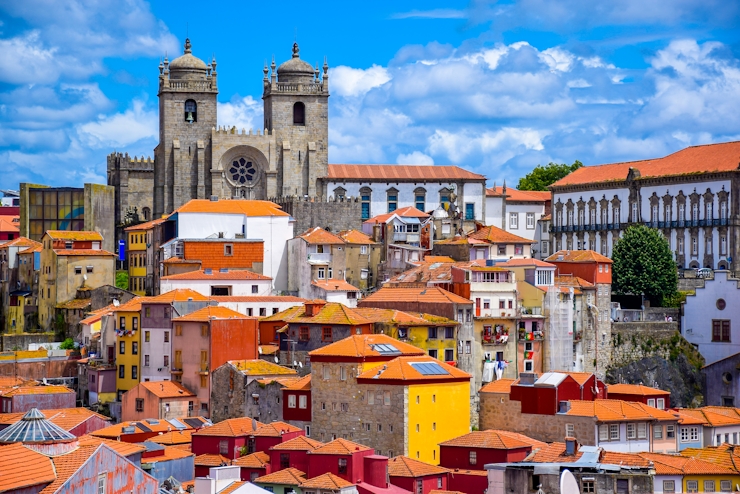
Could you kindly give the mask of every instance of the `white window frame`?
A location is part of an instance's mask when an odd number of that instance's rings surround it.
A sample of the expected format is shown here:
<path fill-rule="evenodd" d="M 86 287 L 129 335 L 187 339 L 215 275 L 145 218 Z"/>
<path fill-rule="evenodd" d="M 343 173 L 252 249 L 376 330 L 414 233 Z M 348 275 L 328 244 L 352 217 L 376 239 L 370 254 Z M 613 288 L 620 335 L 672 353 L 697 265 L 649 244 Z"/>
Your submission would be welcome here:
<path fill-rule="evenodd" d="M 637 426 L 637 439 L 647 439 L 647 423 L 638 423 Z"/>
<path fill-rule="evenodd" d="M 673 494 L 676 492 L 675 489 L 675 481 L 673 480 L 663 480 L 663 486 L 662 484 L 664 494 Z"/>
<path fill-rule="evenodd" d="M 509 229 L 518 229 L 518 221 L 519 213 L 515 212 L 510 212 L 509 215 Z"/>
<path fill-rule="evenodd" d="M 526 229 L 534 229 L 535 227 L 535 213 L 531 212 L 527 212 L 529 213 L 526 213 Z"/>
<path fill-rule="evenodd" d="M 657 408 L 662 410 L 665 409 L 665 399 L 663 398 L 658 398 L 656 401 L 656 406 Z"/>
<path fill-rule="evenodd" d="M 294 394 L 289 394 L 288 397 L 288 408 L 296 408 L 296 395 Z"/>
<path fill-rule="evenodd" d="M 342 366 L 340 366 L 340 380 L 342 381 L 346 381 L 347 377 L 346 371 L 346 367 Z"/>
<path fill-rule="evenodd" d="M 696 480 L 688 480 L 686 481 L 687 493 L 698 493 L 698 481 Z"/>
<path fill-rule="evenodd" d="M 628 423 L 627 425 L 626 423 L 626 437 L 628 440 L 632 440 L 637 439 L 637 431 L 636 424 L 632 423 Z"/>
<path fill-rule="evenodd" d="M 689 430 L 690 437 L 690 441 L 694 442 L 699 440 L 699 428 L 698 426 L 696 427 L 690 427 Z"/>
<path fill-rule="evenodd" d="M 299 403 L 299 408 L 302 409 L 306 409 L 307 407 L 307 396 L 305 395 L 299 395 L 298 399 Z"/>
<path fill-rule="evenodd" d="M 618 424 L 610 424 L 609 427 L 609 440 L 612 441 L 620 441 L 621 436 L 620 425 Z"/>
<path fill-rule="evenodd" d="M 575 433 L 575 429 L 574 424 L 568 422 L 565 426 L 565 436 L 568 437 L 574 437 Z"/>
<path fill-rule="evenodd" d="M 598 426 L 598 430 L 599 440 L 601 443 L 602 441 L 606 442 L 610 440 L 610 436 L 609 425 L 605 424 L 603 424 Z"/>
<path fill-rule="evenodd" d="M 107 492 L 107 472 L 102 472 L 98 474 L 97 493 L 99 494 L 106 494 Z"/>

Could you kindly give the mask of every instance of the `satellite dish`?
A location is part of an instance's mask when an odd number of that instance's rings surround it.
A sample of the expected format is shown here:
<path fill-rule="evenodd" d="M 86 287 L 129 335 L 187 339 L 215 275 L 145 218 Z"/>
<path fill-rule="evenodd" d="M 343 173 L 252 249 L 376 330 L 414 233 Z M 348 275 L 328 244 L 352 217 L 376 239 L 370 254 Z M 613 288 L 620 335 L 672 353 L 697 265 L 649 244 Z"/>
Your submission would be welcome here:
<path fill-rule="evenodd" d="M 263 352 L 261 346 L 258 346 L 258 352 L 261 356 Z"/>
<path fill-rule="evenodd" d="M 565 469 L 561 474 L 560 485 L 560 494 L 580 494 L 579 486 L 578 482 L 574 476 L 569 470 Z"/>
<path fill-rule="evenodd" d="M 301 361 L 300 363 L 299 361 L 298 365 L 301 369 L 303 367 L 303 363 Z"/>
<path fill-rule="evenodd" d="M 275 363 L 279 363 L 279 359 L 277 356 L 275 357 L 274 358 Z"/>
<path fill-rule="evenodd" d="M 257 428 L 257 422 L 253 417 L 251 422 L 252 428 L 252 430 L 256 430 Z"/>

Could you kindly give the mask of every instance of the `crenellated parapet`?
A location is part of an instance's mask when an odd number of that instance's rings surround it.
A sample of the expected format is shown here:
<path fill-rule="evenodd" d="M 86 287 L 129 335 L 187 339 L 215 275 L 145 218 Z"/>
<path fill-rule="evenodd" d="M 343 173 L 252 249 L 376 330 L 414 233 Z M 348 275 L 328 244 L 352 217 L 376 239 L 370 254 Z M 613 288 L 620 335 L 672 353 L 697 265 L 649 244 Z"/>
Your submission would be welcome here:
<path fill-rule="evenodd" d="M 239 136 L 250 136 L 252 137 L 259 136 L 271 138 L 272 133 L 268 129 L 264 129 L 264 133 L 261 129 L 257 129 L 255 133 L 251 127 L 248 131 L 245 128 L 239 129 L 235 126 L 219 126 L 212 128 L 212 135 L 215 136 L 238 135 Z"/>
<path fill-rule="evenodd" d="M 108 155 L 107 160 L 107 168 L 108 172 L 118 172 L 122 171 L 137 172 L 154 172 L 155 160 L 151 157 L 139 157 L 135 156 L 131 157 L 128 153 L 115 152 Z"/>

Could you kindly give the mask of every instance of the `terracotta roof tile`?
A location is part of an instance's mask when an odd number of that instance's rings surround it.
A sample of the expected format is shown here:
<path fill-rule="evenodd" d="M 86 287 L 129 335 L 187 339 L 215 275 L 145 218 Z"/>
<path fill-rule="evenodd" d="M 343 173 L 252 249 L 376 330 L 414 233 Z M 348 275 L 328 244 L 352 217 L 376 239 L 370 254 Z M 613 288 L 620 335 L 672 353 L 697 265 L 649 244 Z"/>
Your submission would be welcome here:
<path fill-rule="evenodd" d="M 55 469 L 50 458 L 42 454 L 25 447 L 20 442 L 8 445 L 0 446 L 0 492 L 20 490 L 26 487 L 49 483 L 56 479 Z"/>
<path fill-rule="evenodd" d="M 643 385 L 625 384 L 613 384 L 607 386 L 608 393 L 621 394 L 627 394 L 639 396 L 663 396 L 671 392 Z"/>
<path fill-rule="evenodd" d="M 173 214 L 178 213 L 205 213 L 228 214 L 235 214 L 244 215 L 250 217 L 273 216 L 289 216 L 289 214 L 282 210 L 279 205 L 269 201 L 250 200 L 238 199 L 221 199 L 217 201 L 213 201 L 206 199 L 192 199 L 176 210 Z"/>
<path fill-rule="evenodd" d="M 27 247 L 25 248 L 34 247 L 42 247 L 41 243 L 25 237 L 21 236 L 9 241 L 0 244 L 0 250 L 5 249 L 11 247 Z"/>
<path fill-rule="evenodd" d="M 235 466 L 239 466 L 245 468 L 263 468 L 270 463 L 270 456 L 264 452 L 260 451 L 244 456 L 240 457 L 234 460 L 230 463 Z"/>
<path fill-rule="evenodd" d="M 412 206 L 401 208 L 389 213 L 380 214 L 363 222 L 366 224 L 386 224 L 392 217 L 407 218 L 413 218 L 426 219 L 430 217 L 430 215 Z"/>
<path fill-rule="evenodd" d="M 382 334 L 370 334 L 366 335 L 353 335 L 337 342 L 328 345 L 308 353 L 311 357 L 318 356 L 355 357 L 355 358 L 378 357 L 383 355 L 373 347 L 378 344 L 391 345 L 404 355 L 423 356 L 427 353 L 412 345 L 397 340 L 389 336 Z"/>
<path fill-rule="evenodd" d="M 127 231 L 142 231 L 151 229 L 157 225 L 162 223 L 168 219 L 168 217 L 163 217 L 165 218 L 160 218 L 142 223 L 128 227 L 123 230 Z"/>
<path fill-rule="evenodd" d="M 12 216 L 2 215 L 0 218 L 0 232 L 5 232 L 16 233 L 20 231 L 19 224 L 19 216 Z"/>
<path fill-rule="evenodd" d="M 150 441 L 158 444 L 169 445 L 176 445 L 191 444 L 192 440 L 191 436 L 193 431 L 191 430 L 185 430 L 181 431 L 170 431 L 148 439 Z"/>
<path fill-rule="evenodd" d="M 215 319 L 219 320 L 238 319 L 254 319 L 254 318 L 240 313 L 226 307 L 218 306 L 208 306 L 181 317 L 174 318 L 173 321 L 184 322 L 207 322 Z"/>
<path fill-rule="evenodd" d="M 683 419 L 694 419 L 694 422 L 701 421 L 701 423 L 715 427 L 727 425 L 735 425 L 740 424 L 740 410 L 735 408 L 713 407 L 703 407 L 695 409 L 676 409 L 676 413 Z"/>
<path fill-rule="evenodd" d="M 58 309 L 77 310 L 84 309 L 91 306 L 91 299 L 73 299 L 66 302 L 60 303 L 56 305 L 57 310 Z"/>
<path fill-rule="evenodd" d="M 231 464 L 231 460 L 228 458 L 219 454 L 203 454 L 195 457 L 194 464 L 196 467 L 201 466 L 216 467 L 223 466 Z"/>
<path fill-rule="evenodd" d="M 332 180 L 351 179 L 366 181 L 373 179 L 406 180 L 426 181 L 466 179 L 479 180 L 485 180 L 484 176 L 470 172 L 457 166 L 451 165 L 442 166 L 438 165 L 398 165 L 376 164 L 328 164 L 328 178 Z"/>
<path fill-rule="evenodd" d="M 140 312 L 142 302 L 146 301 L 147 297 L 143 297 L 137 296 L 126 302 L 118 306 L 114 306 L 113 310 L 110 312 Z"/>
<path fill-rule="evenodd" d="M 273 302 L 278 303 L 291 303 L 302 304 L 306 302 L 306 299 L 293 296 L 211 296 L 209 299 L 220 303 L 231 302 L 264 303 L 269 303 Z"/>
<path fill-rule="evenodd" d="M 264 275 L 245 270 L 228 270 L 226 273 L 219 270 L 212 270 L 211 274 L 207 274 L 205 270 L 195 270 L 192 271 L 165 276 L 160 279 L 165 280 L 212 280 L 216 281 L 229 280 L 271 280 L 272 278 Z"/>
<path fill-rule="evenodd" d="M 188 288 L 182 288 L 178 289 L 174 289 L 156 296 L 146 298 L 145 303 L 168 303 L 188 301 L 207 301 L 208 298 L 200 293 Z"/>
<path fill-rule="evenodd" d="M 200 265 L 202 262 L 201 260 L 189 259 L 184 259 L 179 257 L 173 256 L 163 261 L 162 260 L 163 264 L 196 264 Z"/>
<path fill-rule="evenodd" d="M 297 375 L 297 371 L 262 359 L 254 359 L 250 360 L 231 360 L 227 362 L 243 374 L 256 376 L 261 375 Z"/>
<path fill-rule="evenodd" d="M 392 477 L 421 477 L 431 475 L 439 475 L 449 473 L 449 469 L 427 463 L 404 456 L 397 456 L 388 460 L 388 475 Z"/>
<path fill-rule="evenodd" d="M 311 388 L 311 375 L 309 374 L 288 385 L 283 389 L 287 390 L 298 391 L 309 391 Z"/>
<path fill-rule="evenodd" d="M 231 494 L 235 492 L 236 490 L 245 485 L 249 482 L 246 481 L 235 481 L 227 486 L 227 487 L 219 491 L 218 494 Z"/>
<path fill-rule="evenodd" d="M 90 436 L 115 439 L 129 434 L 124 432 L 124 428 L 129 427 L 134 427 L 134 433 L 140 433 L 144 431 L 137 426 L 138 421 L 127 421 L 92 432 Z M 162 432 L 163 433 L 169 432 L 173 428 L 171 424 L 164 420 L 159 420 L 159 423 L 152 423 L 147 421 L 141 422 L 148 429 L 156 433 Z M 202 417 L 189 417 L 193 419 L 200 421 L 204 428 L 208 428 L 205 421 Z M 183 422 L 182 418 L 176 419 L 185 426 L 185 430 L 191 430 L 194 428 Z"/>
<path fill-rule="evenodd" d="M 502 393 L 509 394 L 511 390 L 511 386 L 519 380 L 511 379 L 499 379 L 499 380 L 491 382 L 483 386 L 480 390 L 481 393 Z"/>
<path fill-rule="evenodd" d="M 110 252 L 100 249 L 101 250 L 89 249 L 54 249 L 55 254 L 58 256 L 72 256 L 111 257 L 115 257 L 116 255 Z"/>
<path fill-rule="evenodd" d="M 440 443 L 440 446 L 469 447 L 496 449 L 511 449 L 527 447 L 536 448 L 546 447 L 546 443 L 531 438 L 522 434 L 499 430 L 486 430 L 484 431 L 474 431 L 465 435 Z"/>
<path fill-rule="evenodd" d="M 352 309 L 340 303 L 319 300 L 317 301 L 308 301 L 302 306 L 295 306 L 267 317 L 261 318 L 261 321 L 283 321 L 289 323 L 351 325 L 371 324 L 371 322 Z M 322 305 L 317 314 L 313 316 L 307 315 L 305 307 L 308 304 L 318 304 Z"/>
<path fill-rule="evenodd" d="M 10 397 L 18 395 L 31 395 L 54 394 L 62 394 L 75 393 L 74 390 L 62 385 L 42 385 L 44 386 L 35 385 L 33 386 L 25 386 L 1 389 L 0 394 L 5 397 Z"/>
<path fill-rule="evenodd" d="M 530 191 L 522 191 L 512 188 L 506 188 L 506 194 L 507 202 L 545 202 L 550 199 L 551 194 L 550 192 Z M 500 186 L 486 188 L 486 197 L 499 197 L 503 196 L 503 188 Z"/>
<path fill-rule="evenodd" d="M 555 265 L 538 259 L 530 258 L 525 259 L 511 259 L 505 262 L 500 262 L 496 263 L 496 266 L 505 267 L 533 266 L 547 268 L 556 268 Z"/>
<path fill-rule="evenodd" d="M 306 474 L 296 468 L 290 467 L 258 478 L 253 481 L 254 483 L 265 484 L 293 485 L 297 486 L 302 484 L 306 480 L 305 478 Z"/>
<path fill-rule="evenodd" d="M 585 263 L 602 262 L 611 264 L 612 260 L 592 250 L 559 250 L 544 260 L 548 262 L 562 262 Z"/>
<path fill-rule="evenodd" d="M 320 447 L 325 444 L 304 436 L 298 436 L 292 439 L 276 445 L 271 448 L 271 450 L 282 451 L 282 450 L 301 451 L 312 451 Z"/>
<path fill-rule="evenodd" d="M 368 447 L 342 438 L 338 438 L 323 445 L 312 451 L 313 454 L 349 455 L 357 451 L 366 451 L 372 449 Z"/>
<path fill-rule="evenodd" d="M 442 256 L 428 255 L 423 258 L 423 263 L 429 264 L 436 263 L 453 263 L 456 261 L 452 257 L 446 256 Z"/>
<path fill-rule="evenodd" d="M 491 225 L 483 228 L 475 233 L 468 235 L 468 239 L 480 240 L 495 244 L 503 243 L 528 244 L 535 243 L 534 241 L 515 235 L 500 228 Z"/>
<path fill-rule="evenodd" d="M 697 458 L 729 470 L 740 473 L 740 454 L 734 450 L 734 445 L 724 443 L 719 446 L 699 448 L 687 448 L 679 452 L 681 456 Z"/>
<path fill-rule="evenodd" d="M 173 381 L 150 381 L 148 382 L 142 382 L 138 384 L 159 398 L 174 398 L 192 396 L 196 395 L 190 391 L 181 384 Z"/>
<path fill-rule="evenodd" d="M 264 424 L 258 427 L 251 435 L 261 437 L 281 437 L 284 433 L 301 432 L 303 429 L 281 421 L 276 421 L 268 424 Z"/>
<path fill-rule="evenodd" d="M 339 279 L 326 279 L 324 280 L 314 280 L 311 284 L 316 287 L 320 288 L 326 291 L 346 291 L 359 292 L 360 289 L 343 280 Z"/>
<path fill-rule="evenodd" d="M 472 305 L 472 301 L 448 291 L 438 287 L 383 287 L 367 297 L 361 302 L 362 306 L 370 306 L 374 302 L 386 302 L 390 301 L 403 302 L 419 302 L 449 304 L 459 304 Z"/>
<path fill-rule="evenodd" d="M 194 435 L 203 436 L 241 437 L 249 435 L 254 431 L 253 426 L 253 419 L 248 417 L 242 417 L 240 418 L 228 419 L 208 427 L 205 427 L 192 434 Z M 263 425 L 262 422 L 254 421 L 257 428 Z"/>
<path fill-rule="evenodd" d="M 300 485 L 302 489 L 338 490 L 355 485 L 332 473 L 326 473 L 307 480 Z"/>
<path fill-rule="evenodd" d="M 375 244 L 371 237 L 362 232 L 358 230 L 353 229 L 349 230 L 340 231 L 338 235 L 343 239 L 346 244 L 366 245 L 370 245 Z"/>
<path fill-rule="evenodd" d="M 641 420 L 676 421 L 676 417 L 670 413 L 638 402 L 629 402 L 620 400 L 599 399 L 592 401 L 570 400 L 570 410 L 565 414 L 577 416 L 593 417 L 602 422 Z"/>
<path fill-rule="evenodd" d="M 344 244 L 344 240 L 336 235 L 320 227 L 314 227 L 299 235 L 298 238 L 301 238 L 309 244 L 315 245 L 319 244 L 338 245 Z"/>
<path fill-rule="evenodd" d="M 618 182 L 626 180 L 631 167 L 639 171 L 641 178 L 674 176 L 716 172 L 733 171 L 737 170 L 740 159 L 740 141 L 694 146 L 688 147 L 667 156 L 660 158 L 637 161 L 590 166 L 585 166 L 576 170 L 550 186 L 556 188 L 569 185 L 608 182 Z"/>
<path fill-rule="evenodd" d="M 397 381 L 417 381 L 442 382 L 451 380 L 470 379 L 471 375 L 455 367 L 451 366 L 432 357 L 426 355 L 423 356 L 398 357 L 380 366 L 369 369 L 357 376 L 357 379 L 371 379 L 378 382 Z M 448 373 L 444 375 L 438 374 L 424 374 L 413 364 L 423 364 L 426 363 L 436 364 Z"/>
<path fill-rule="evenodd" d="M 376 323 L 395 324 L 417 326 L 442 325 L 457 326 L 457 322 L 446 318 L 442 316 L 434 316 L 429 314 L 419 313 L 411 313 L 393 309 L 388 309 L 369 307 L 359 307 L 354 310 L 368 319 Z"/>
<path fill-rule="evenodd" d="M 103 239 L 102 235 L 98 232 L 94 231 L 75 231 L 53 230 L 48 230 L 44 233 L 52 239 L 57 240 L 86 241 L 102 241 Z"/>
<path fill-rule="evenodd" d="M 194 454 L 181 448 L 174 447 L 168 446 L 161 450 L 159 450 L 159 454 L 155 456 L 149 456 L 145 458 L 142 458 L 141 463 L 155 463 L 165 461 L 175 460 L 195 456 Z"/>
<path fill-rule="evenodd" d="M 141 444 L 124 442 L 125 441 L 118 441 L 102 438 L 95 437 L 90 435 L 83 435 L 78 438 L 78 442 L 79 446 L 97 446 L 101 444 L 106 444 L 111 449 L 122 456 L 126 457 L 146 451 L 146 446 Z"/>
<path fill-rule="evenodd" d="M 719 464 L 704 460 L 699 458 L 675 455 L 654 453 L 639 453 L 640 456 L 652 462 L 657 475 L 736 475 L 737 471 Z"/>
<path fill-rule="evenodd" d="M 275 377 L 259 378 L 256 380 L 264 385 L 269 385 L 275 383 L 279 385 L 284 388 L 298 382 L 301 378 L 294 376 L 290 376 L 286 377 Z"/>

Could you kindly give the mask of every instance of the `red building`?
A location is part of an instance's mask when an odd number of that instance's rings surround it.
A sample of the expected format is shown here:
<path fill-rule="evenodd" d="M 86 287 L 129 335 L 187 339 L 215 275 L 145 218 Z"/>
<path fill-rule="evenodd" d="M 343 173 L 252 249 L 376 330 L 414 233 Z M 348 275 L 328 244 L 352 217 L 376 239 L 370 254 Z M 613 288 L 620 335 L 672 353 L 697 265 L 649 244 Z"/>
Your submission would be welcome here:
<path fill-rule="evenodd" d="M 310 422 L 312 417 L 311 400 L 311 376 L 310 374 L 282 389 L 283 397 L 283 419 L 287 421 L 301 421 Z"/>
<path fill-rule="evenodd" d="M 252 481 L 259 477 L 269 474 L 272 470 L 271 469 L 270 456 L 266 453 L 260 451 L 244 456 L 232 461 L 231 465 L 240 467 L 240 478 L 244 481 Z"/>
<path fill-rule="evenodd" d="M 624 384 L 615 384 L 607 386 L 608 399 L 623 400 L 623 401 L 638 402 L 660 409 L 666 409 L 670 408 L 670 392 L 663 390 L 642 385 Z"/>
<path fill-rule="evenodd" d="M 153 437 L 175 430 L 198 430 L 206 426 L 209 422 L 202 417 L 184 417 L 182 418 L 166 420 L 148 419 L 138 422 L 125 422 L 109 426 L 91 433 L 92 436 L 99 438 L 130 443 L 141 443 Z"/>
<path fill-rule="evenodd" d="M 265 424 L 260 426 L 250 435 L 250 439 L 253 443 L 253 450 L 258 451 L 267 452 L 271 448 L 284 442 L 288 441 L 297 437 L 305 435 L 305 431 L 301 428 L 282 422 L 277 421 L 269 424 Z M 248 442 L 248 449 L 251 445 Z"/>
<path fill-rule="evenodd" d="M 465 493 L 484 493 L 488 488 L 488 475 L 486 470 L 473 470 L 455 469 L 450 472 L 448 484 L 449 491 L 457 491 Z"/>
<path fill-rule="evenodd" d="M 394 484 L 389 481 L 389 462 L 388 457 L 379 455 L 368 455 L 363 458 L 364 472 L 364 480 L 356 483 L 356 487 L 359 494 L 411 494 L 412 491 L 407 490 Z"/>
<path fill-rule="evenodd" d="M 475 431 L 451 440 L 440 443 L 440 465 L 449 469 L 470 469 L 483 470 L 485 464 L 492 463 L 505 463 L 521 461 L 529 455 L 533 449 L 545 446 L 547 444 L 517 433 L 498 430 L 487 430 L 485 431 Z"/>
<path fill-rule="evenodd" d="M 437 489 L 446 490 L 448 486 L 448 479 L 449 469 L 442 467 L 433 465 L 403 456 L 396 456 L 388 461 L 388 473 L 391 484 L 412 492 L 419 494 L 428 494 L 433 490 Z"/>
<path fill-rule="evenodd" d="M 72 408 L 76 407 L 76 393 L 71 389 L 61 385 L 38 386 L 21 386 L 3 390 L 2 395 L 0 395 L 0 410 L 4 413 L 18 412 L 24 413 L 33 408 L 41 410 L 49 409 Z"/>
<path fill-rule="evenodd" d="M 299 436 L 272 447 L 269 452 L 270 464 L 274 466 L 273 471 L 291 467 L 306 472 L 309 466 L 309 453 L 324 445 L 324 444 L 304 436 Z"/>
<path fill-rule="evenodd" d="M 572 275 L 583 279 L 593 284 L 612 284 L 612 260 L 592 250 L 561 250 L 546 259 L 547 262 L 553 264 L 557 267 L 556 271 L 556 275 Z"/>
<path fill-rule="evenodd" d="M 350 482 L 364 481 L 364 467 L 363 458 L 374 454 L 374 450 L 366 446 L 343 439 L 338 438 L 310 452 L 308 473 L 310 478 L 326 473 L 332 473 Z"/>
<path fill-rule="evenodd" d="M 204 428 L 192 434 L 192 451 L 197 457 L 205 454 L 222 455 L 230 460 L 241 457 L 241 449 L 245 448 L 248 454 L 254 452 L 253 445 L 250 452 L 248 445 L 250 435 L 263 424 L 251 418 L 245 417 L 241 418 L 228 419 L 209 427 Z"/>
<path fill-rule="evenodd" d="M 521 413 L 556 415 L 560 402 L 572 400 L 592 401 L 598 398 L 606 398 L 606 386 L 593 374 L 581 373 L 547 372 L 535 380 L 534 374 L 522 374 L 519 380 L 511 384 L 510 400 L 521 401 Z"/>

